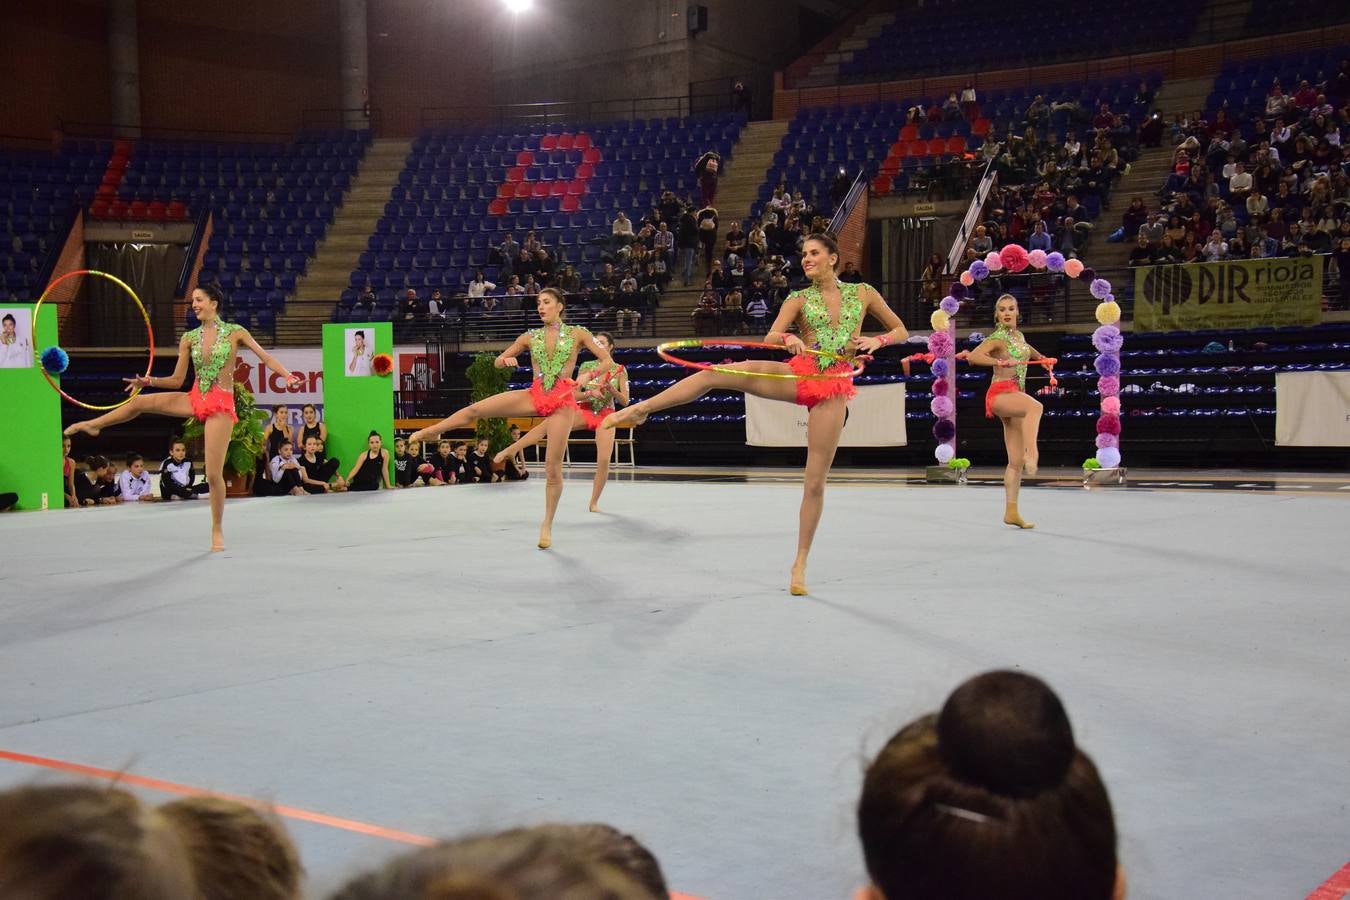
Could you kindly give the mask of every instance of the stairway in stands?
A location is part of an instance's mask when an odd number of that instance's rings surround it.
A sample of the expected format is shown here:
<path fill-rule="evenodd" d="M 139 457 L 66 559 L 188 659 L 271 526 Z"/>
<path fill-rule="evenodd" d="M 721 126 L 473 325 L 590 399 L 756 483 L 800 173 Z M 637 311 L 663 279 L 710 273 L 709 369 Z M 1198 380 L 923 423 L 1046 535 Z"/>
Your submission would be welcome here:
<path fill-rule="evenodd" d="M 361 252 L 365 250 L 402 171 L 411 148 L 411 141 L 404 139 L 376 139 L 366 153 L 360 169 L 316 254 L 306 276 L 297 285 L 296 302 L 289 304 L 278 325 L 278 342 L 312 344 L 317 342 L 319 327 L 330 320 L 333 308 L 342 290 L 347 287 Z"/>

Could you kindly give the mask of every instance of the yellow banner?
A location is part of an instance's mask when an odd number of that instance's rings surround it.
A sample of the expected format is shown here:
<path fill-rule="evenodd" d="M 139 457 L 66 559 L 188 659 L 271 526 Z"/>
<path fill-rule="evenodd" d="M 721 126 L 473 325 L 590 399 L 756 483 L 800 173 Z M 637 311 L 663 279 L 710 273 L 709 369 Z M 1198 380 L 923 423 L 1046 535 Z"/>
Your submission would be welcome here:
<path fill-rule="evenodd" d="M 1322 319 L 1323 258 L 1317 256 L 1179 265 L 1148 266 L 1135 269 L 1134 327 L 1136 331 L 1158 331 L 1249 328 L 1318 325 Z"/>

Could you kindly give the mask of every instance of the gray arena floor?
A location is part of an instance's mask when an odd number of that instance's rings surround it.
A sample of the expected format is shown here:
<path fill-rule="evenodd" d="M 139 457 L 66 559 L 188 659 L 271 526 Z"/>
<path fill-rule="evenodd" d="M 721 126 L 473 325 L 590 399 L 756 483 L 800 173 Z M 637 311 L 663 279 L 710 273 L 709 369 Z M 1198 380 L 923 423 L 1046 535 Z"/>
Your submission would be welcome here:
<path fill-rule="evenodd" d="M 918 487 L 881 474 L 847 474 L 829 492 L 804 600 L 786 594 L 800 491 L 791 476 L 720 474 L 617 481 L 606 490 L 604 515 L 586 513 L 587 482 L 568 482 L 550 552 L 535 549 L 542 483 L 230 502 L 225 555 L 209 556 L 206 506 L 182 503 L 0 516 L 0 786 L 67 777 L 25 756 L 128 772 L 432 837 L 554 819 L 610 821 L 637 834 L 658 854 L 675 889 L 715 900 L 845 898 L 864 879 L 851 817 L 864 759 L 902 723 L 937 706 L 957 682 L 989 667 L 1021 667 L 1045 677 L 1064 696 L 1081 744 L 1099 763 L 1115 801 L 1132 898 L 1301 898 L 1350 860 L 1350 738 L 1346 536 L 1350 493 L 1333 486 L 1234 491 L 1028 487 L 1021 509 L 1039 528 L 1023 533 L 1001 525 L 1002 491 L 990 485 Z M 402 842 L 293 819 L 315 896 L 405 846 Z"/>

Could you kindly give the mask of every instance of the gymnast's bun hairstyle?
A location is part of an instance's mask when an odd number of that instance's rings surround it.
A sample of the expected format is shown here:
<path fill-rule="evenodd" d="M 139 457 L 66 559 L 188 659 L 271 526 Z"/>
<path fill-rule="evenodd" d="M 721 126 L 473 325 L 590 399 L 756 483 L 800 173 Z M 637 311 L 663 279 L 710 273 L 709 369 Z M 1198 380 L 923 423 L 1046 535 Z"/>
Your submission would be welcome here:
<path fill-rule="evenodd" d="M 892 737 L 866 771 L 858 812 L 859 833 L 869 874 L 885 900 L 982 900 L 995 895 L 1003 900 L 1110 900 L 1117 877 L 1116 836 L 1110 799 L 1091 759 L 1076 747 L 1069 719 L 1059 699 L 1044 681 L 1009 670 L 978 675 L 957 688 L 937 715 L 930 714 L 908 724 Z"/>
<path fill-rule="evenodd" d="M 331 896 L 330 900 L 663 900 L 665 895 L 655 893 L 618 865 L 580 848 L 572 838 L 545 828 L 519 830 L 446 842 L 399 857 L 381 869 L 354 879 Z"/>

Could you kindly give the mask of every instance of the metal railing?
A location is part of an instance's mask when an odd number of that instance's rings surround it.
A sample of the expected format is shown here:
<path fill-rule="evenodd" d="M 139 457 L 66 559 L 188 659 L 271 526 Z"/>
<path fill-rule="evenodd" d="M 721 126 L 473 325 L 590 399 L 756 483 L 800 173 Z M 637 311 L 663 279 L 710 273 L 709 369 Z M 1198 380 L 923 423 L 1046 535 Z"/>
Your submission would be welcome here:
<path fill-rule="evenodd" d="M 989 160 L 981 176 L 969 206 L 947 255 L 948 270 L 956 270 L 966 247 L 978 223 L 982 219 L 984 207 L 997 184 L 998 174 L 993 160 Z"/>
<path fill-rule="evenodd" d="M 549 125 L 576 122 L 688 116 L 733 111 L 730 92 L 677 95 L 661 97 L 639 97 L 589 101 L 557 100 L 507 104 L 484 104 L 420 108 L 420 120 L 422 128 L 444 128 L 464 125 L 499 124 Z"/>

